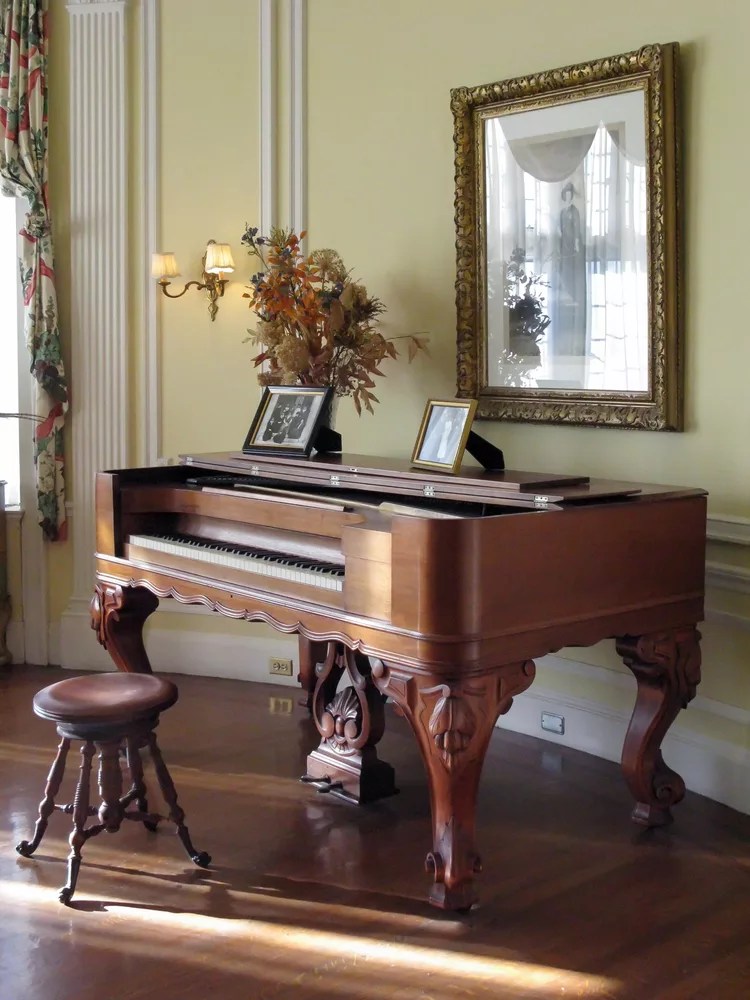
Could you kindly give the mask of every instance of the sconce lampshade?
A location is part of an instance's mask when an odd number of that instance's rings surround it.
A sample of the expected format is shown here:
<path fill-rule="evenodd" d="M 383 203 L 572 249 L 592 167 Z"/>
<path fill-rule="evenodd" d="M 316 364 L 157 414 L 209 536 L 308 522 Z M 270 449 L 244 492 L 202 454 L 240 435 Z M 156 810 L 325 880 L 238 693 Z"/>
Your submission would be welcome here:
<path fill-rule="evenodd" d="M 170 278 L 180 275 L 174 253 L 168 252 L 166 253 L 152 253 L 152 259 L 151 272 L 153 277 L 160 279 L 165 278 Z"/>
<path fill-rule="evenodd" d="M 212 243 L 207 244 L 206 253 L 205 271 L 210 274 L 215 274 L 220 275 L 233 272 L 235 267 L 230 245 L 225 243 Z"/>

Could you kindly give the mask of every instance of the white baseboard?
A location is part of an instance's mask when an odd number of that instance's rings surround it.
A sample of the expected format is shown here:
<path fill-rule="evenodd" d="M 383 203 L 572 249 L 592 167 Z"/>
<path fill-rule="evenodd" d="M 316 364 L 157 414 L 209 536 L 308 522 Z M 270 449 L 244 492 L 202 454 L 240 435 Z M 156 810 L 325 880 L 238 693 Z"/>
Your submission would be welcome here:
<path fill-rule="evenodd" d="M 539 681 L 515 700 L 510 712 L 498 724 L 506 729 L 593 754 L 605 759 L 618 762 L 633 703 L 636 683 L 629 675 L 550 655 L 538 662 L 565 679 L 566 694 L 547 689 Z M 184 629 L 158 629 L 158 616 L 147 632 L 146 645 L 154 671 L 296 685 L 295 679 L 268 675 L 268 661 L 271 656 L 286 656 L 294 661 L 294 676 L 298 670 L 296 638 L 287 636 L 270 638 L 255 636 L 249 623 L 247 638 L 190 629 L 187 615 Z M 750 814 L 750 749 L 696 734 L 677 721 L 664 743 L 664 759 L 685 779 L 688 789 Z M 50 648 L 60 650 L 60 664 L 68 670 L 111 670 L 113 665 L 107 653 L 99 646 L 90 627 L 88 608 L 69 608 L 61 621 L 59 638 L 50 634 Z M 750 712 L 699 697 L 692 704 L 704 714 L 750 724 Z M 574 695 L 586 679 L 607 687 L 615 709 Z M 540 729 L 542 710 L 565 716 L 565 733 L 561 737 Z"/>
<path fill-rule="evenodd" d="M 23 621 L 11 620 L 8 624 L 6 631 L 6 644 L 12 658 L 11 662 L 16 663 L 21 663 L 25 662 L 24 635 Z"/>
<path fill-rule="evenodd" d="M 296 637 L 280 635 L 271 639 L 254 635 L 252 623 L 247 623 L 247 638 L 189 629 L 189 617 L 181 629 L 159 629 L 157 616 L 145 629 L 145 645 L 154 671 L 279 684 L 297 685 L 295 678 L 298 669 Z M 99 644 L 91 627 L 88 602 L 81 602 L 81 608 L 71 604 L 61 619 L 58 637 L 51 631 L 49 648 L 59 650 L 58 663 L 66 670 L 112 670 L 112 661 L 108 654 Z M 292 659 L 294 666 L 292 678 L 268 674 L 268 662 L 272 656 Z"/>
<path fill-rule="evenodd" d="M 539 660 L 545 667 L 566 678 L 571 692 L 575 692 L 577 676 L 585 675 L 617 692 L 622 708 L 612 708 L 589 700 L 547 689 L 535 681 L 530 689 L 515 699 L 510 712 L 499 720 L 499 727 L 586 752 L 610 761 L 619 761 L 635 693 L 635 682 L 630 677 L 555 656 L 548 656 Z M 664 761 L 683 777 L 689 790 L 725 804 L 744 813 L 750 813 L 750 749 L 691 732 L 678 719 L 663 742 Z M 698 696 L 692 704 L 703 713 L 750 724 L 750 712 Z M 565 732 L 562 737 L 541 729 L 541 712 L 549 712 L 565 717 Z"/>

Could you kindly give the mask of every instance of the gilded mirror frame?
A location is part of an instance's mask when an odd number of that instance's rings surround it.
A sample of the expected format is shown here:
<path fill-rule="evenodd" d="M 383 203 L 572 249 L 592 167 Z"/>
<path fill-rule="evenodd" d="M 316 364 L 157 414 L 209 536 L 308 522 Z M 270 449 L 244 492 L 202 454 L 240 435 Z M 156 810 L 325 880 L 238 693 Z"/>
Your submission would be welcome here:
<path fill-rule="evenodd" d="M 455 179 L 457 346 L 457 396 L 478 399 L 477 418 L 608 426 L 654 430 L 683 430 L 681 276 L 677 74 L 679 49 L 677 43 L 648 45 L 629 53 L 482 86 L 451 90 L 451 105 L 454 119 Z M 648 387 L 643 392 L 489 384 L 488 351 L 484 123 L 494 117 L 553 107 L 566 110 L 571 103 L 630 91 L 643 91 L 646 177 L 646 247 Z"/>

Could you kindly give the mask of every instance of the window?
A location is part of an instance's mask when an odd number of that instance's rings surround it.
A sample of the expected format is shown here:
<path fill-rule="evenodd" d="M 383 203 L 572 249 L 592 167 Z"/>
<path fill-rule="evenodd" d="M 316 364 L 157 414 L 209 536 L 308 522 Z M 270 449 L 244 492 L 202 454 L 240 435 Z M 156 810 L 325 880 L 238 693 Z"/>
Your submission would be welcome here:
<path fill-rule="evenodd" d="M 0 196 L 0 412 L 17 412 L 19 408 L 19 359 L 18 355 L 19 337 L 18 327 L 19 311 L 19 274 L 17 258 L 17 202 L 15 198 Z M 20 493 L 19 444 L 19 420 L 0 418 L 0 479 L 6 480 L 6 504 L 18 504 Z"/>

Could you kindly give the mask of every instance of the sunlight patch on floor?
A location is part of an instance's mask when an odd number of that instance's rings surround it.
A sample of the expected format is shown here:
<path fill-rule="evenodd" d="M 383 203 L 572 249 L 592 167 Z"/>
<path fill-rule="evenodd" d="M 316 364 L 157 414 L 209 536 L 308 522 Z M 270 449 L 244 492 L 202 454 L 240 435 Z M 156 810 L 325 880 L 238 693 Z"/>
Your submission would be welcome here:
<path fill-rule="evenodd" d="M 100 927 L 103 947 L 137 950 L 139 955 L 166 958 L 179 946 L 180 961 L 204 965 L 207 959 L 204 946 L 208 939 L 222 944 L 211 949 L 210 962 L 226 972 L 248 972 L 249 964 L 258 963 L 257 975 L 291 981 L 331 963 L 366 967 L 367 977 L 363 985 L 370 992 L 357 994 L 377 1000 L 388 995 L 391 980 L 407 973 L 450 980 L 455 987 L 488 986 L 509 991 L 520 997 L 532 990 L 535 996 L 558 996 L 565 994 L 588 997 L 617 995 L 618 982 L 604 977 L 517 960 L 499 958 L 393 940 L 375 940 L 353 933 L 333 932 L 295 924 L 236 916 L 221 917 L 149 907 L 112 899 L 105 904 L 106 913 L 62 908 L 48 888 L 5 881 L 0 882 L 0 904 L 7 918 L 31 922 L 46 939 L 69 936 L 72 925 L 84 920 L 89 934 L 95 921 Z M 307 904 L 311 925 L 315 922 L 317 904 Z M 263 969 L 263 955 L 267 955 L 271 966 Z M 340 907 L 342 917 L 349 916 L 347 907 Z"/>

